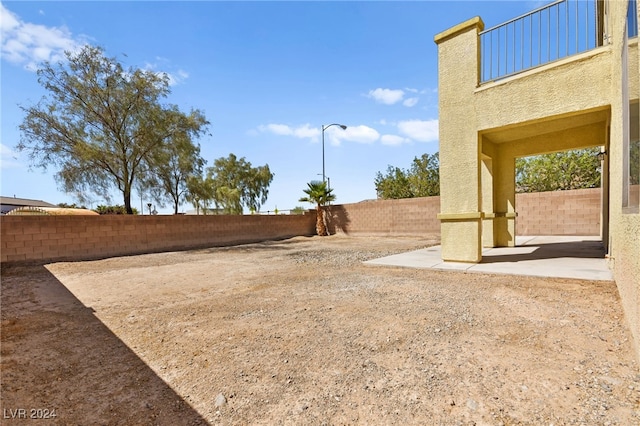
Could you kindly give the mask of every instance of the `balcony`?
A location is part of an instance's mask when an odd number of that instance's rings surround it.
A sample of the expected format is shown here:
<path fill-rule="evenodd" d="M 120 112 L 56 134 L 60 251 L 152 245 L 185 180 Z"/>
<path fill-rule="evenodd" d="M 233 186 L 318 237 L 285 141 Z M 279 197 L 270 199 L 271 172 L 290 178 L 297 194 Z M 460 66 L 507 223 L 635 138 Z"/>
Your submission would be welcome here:
<path fill-rule="evenodd" d="M 483 31 L 479 35 L 481 49 L 480 84 L 499 79 L 531 69 L 554 61 L 590 50 L 608 43 L 607 34 L 607 2 L 596 0 L 587 1 L 579 0 L 558 0 L 513 19 Z M 627 19 L 628 37 L 637 37 L 637 0 L 631 0 Z"/>

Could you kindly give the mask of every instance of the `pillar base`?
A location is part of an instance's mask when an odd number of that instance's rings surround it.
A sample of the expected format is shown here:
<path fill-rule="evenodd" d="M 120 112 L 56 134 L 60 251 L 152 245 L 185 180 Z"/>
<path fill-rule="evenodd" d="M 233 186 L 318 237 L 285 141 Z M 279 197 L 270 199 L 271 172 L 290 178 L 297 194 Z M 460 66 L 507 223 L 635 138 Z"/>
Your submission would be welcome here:
<path fill-rule="evenodd" d="M 483 240 L 482 242 L 484 247 L 515 247 L 516 225 L 517 212 L 510 212 L 502 213 L 498 212 L 496 213 L 483 213 Z"/>
<path fill-rule="evenodd" d="M 441 237 L 442 259 L 445 261 L 451 261 L 473 263 L 479 263 L 482 258 L 482 246 L 481 242 L 482 228 L 482 220 L 483 214 L 480 212 L 468 212 L 470 213 L 438 214 L 438 218 L 441 222 Z"/>

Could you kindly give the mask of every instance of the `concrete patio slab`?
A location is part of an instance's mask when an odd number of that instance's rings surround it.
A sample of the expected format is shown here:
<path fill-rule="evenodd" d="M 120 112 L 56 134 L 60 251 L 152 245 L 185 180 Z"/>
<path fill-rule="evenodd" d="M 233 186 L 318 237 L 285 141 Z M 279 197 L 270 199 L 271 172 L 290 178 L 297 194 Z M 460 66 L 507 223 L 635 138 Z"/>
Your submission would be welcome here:
<path fill-rule="evenodd" d="M 436 246 L 368 261 L 364 264 L 461 271 L 471 272 L 567 278 L 591 280 L 613 280 L 613 276 L 606 263 L 604 248 L 599 237 L 589 236 L 516 236 L 516 247 L 483 248 L 481 263 L 444 262 L 441 257 L 441 246 Z"/>

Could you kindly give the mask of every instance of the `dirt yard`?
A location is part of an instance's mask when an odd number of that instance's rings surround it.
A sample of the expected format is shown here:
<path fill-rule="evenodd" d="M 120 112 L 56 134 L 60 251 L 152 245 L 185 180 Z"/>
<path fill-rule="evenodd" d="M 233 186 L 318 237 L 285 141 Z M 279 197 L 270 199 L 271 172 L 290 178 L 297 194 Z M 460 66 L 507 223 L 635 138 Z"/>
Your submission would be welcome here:
<path fill-rule="evenodd" d="M 3 424 L 126 425 L 274 425 L 419 424 L 468 425 L 640 425 L 640 369 L 632 356 L 630 339 L 614 283 L 444 272 L 363 265 L 361 261 L 436 244 L 436 239 L 331 237 L 302 238 L 225 248 L 134 256 L 86 262 L 2 267 L 1 404 Z"/>

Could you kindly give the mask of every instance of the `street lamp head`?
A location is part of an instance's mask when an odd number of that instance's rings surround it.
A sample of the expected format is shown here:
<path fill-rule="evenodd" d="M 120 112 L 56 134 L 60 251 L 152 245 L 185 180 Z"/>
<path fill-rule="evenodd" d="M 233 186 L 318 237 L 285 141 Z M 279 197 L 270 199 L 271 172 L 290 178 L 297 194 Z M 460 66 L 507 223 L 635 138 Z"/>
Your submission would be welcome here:
<path fill-rule="evenodd" d="M 322 125 L 322 130 L 323 132 L 327 129 L 332 126 L 338 126 L 345 130 L 347 129 L 347 126 L 342 124 L 336 123 L 331 123 L 333 124 L 326 125 Z"/>

